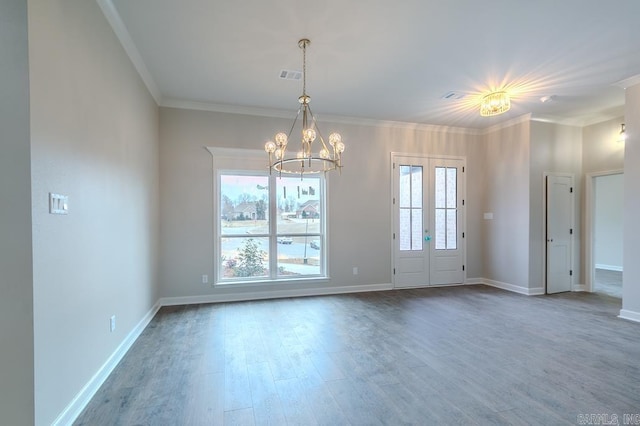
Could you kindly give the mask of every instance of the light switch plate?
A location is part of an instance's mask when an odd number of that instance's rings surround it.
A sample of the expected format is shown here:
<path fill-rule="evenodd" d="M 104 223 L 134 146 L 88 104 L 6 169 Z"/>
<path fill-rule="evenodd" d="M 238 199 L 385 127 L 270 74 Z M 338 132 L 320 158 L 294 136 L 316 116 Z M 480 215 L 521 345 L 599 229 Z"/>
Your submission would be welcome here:
<path fill-rule="evenodd" d="M 49 210 L 50 214 L 60 214 L 64 215 L 68 214 L 68 196 L 54 193 L 49 193 Z"/>

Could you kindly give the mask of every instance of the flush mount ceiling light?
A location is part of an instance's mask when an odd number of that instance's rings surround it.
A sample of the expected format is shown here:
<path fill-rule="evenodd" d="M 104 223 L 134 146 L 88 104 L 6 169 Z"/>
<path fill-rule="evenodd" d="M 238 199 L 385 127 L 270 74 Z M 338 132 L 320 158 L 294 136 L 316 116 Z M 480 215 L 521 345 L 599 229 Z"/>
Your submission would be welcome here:
<path fill-rule="evenodd" d="M 485 117 L 498 115 L 507 112 L 510 108 L 510 102 L 509 95 L 504 91 L 496 91 L 498 92 L 493 92 L 483 97 L 480 106 L 480 115 Z"/>
<path fill-rule="evenodd" d="M 288 133 L 281 132 L 276 134 L 273 141 L 269 140 L 265 144 L 265 149 L 269 157 L 269 169 L 282 173 L 298 174 L 302 175 L 329 171 L 342 168 L 341 156 L 345 149 L 340 133 L 331 133 L 328 140 L 329 146 L 325 142 L 310 107 L 310 97 L 306 92 L 306 49 L 311 41 L 307 39 L 302 39 L 297 43 L 303 52 L 303 69 L 302 73 L 303 87 L 302 94 L 298 99 L 300 105 L 292 126 Z M 300 132 L 301 142 L 300 149 L 294 152 L 290 152 L 288 144 L 300 116 L 302 116 L 302 120 Z"/>

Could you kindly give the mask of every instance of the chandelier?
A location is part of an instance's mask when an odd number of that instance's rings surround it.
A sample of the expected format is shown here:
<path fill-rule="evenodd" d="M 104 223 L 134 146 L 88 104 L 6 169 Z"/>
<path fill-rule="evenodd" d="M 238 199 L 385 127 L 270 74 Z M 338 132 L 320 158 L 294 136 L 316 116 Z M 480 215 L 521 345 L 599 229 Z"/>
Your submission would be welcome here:
<path fill-rule="evenodd" d="M 311 41 L 307 39 L 302 39 L 297 43 L 303 52 L 303 86 L 302 95 L 297 99 L 300 104 L 292 126 L 288 133 L 280 132 L 275 135 L 274 140 L 270 140 L 265 143 L 265 150 L 269 156 L 269 171 L 274 170 L 280 173 L 298 174 L 302 175 L 329 171 L 342 168 L 341 156 L 345 149 L 340 133 L 330 133 L 328 140 L 328 146 L 322 135 L 310 107 L 310 97 L 306 92 L 306 49 Z M 301 128 L 301 144 L 299 150 L 293 151 L 289 145 L 289 140 L 301 115 L 302 119 Z"/>
<path fill-rule="evenodd" d="M 481 102 L 480 109 L 480 116 L 493 116 L 501 114 L 507 112 L 510 108 L 510 100 L 508 94 L 504 91 L 500 91 L 496 92 L 493 92 L 483 97 Z"/>

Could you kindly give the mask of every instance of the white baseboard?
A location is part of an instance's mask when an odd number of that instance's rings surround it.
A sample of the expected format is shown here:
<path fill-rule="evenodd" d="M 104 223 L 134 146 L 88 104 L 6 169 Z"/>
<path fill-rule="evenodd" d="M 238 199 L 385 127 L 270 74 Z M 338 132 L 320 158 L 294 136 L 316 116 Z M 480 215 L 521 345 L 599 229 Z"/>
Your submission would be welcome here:
<path fill-rule="evenodd" d="M 467 278 L 464 283 L 464 285 L 481 285 L 485 284 L 484 279 L 482 278 Z"/>
<path fill-rule="evenodd" d="M 513 292 L 520 294 L 531 296 L 537 295 L 541 295 L 545 294 L 545 290 L 543 287 L 533 288 L 529 288 L 515 285 L 498 281 L 483 278 L 483 284 L 494 287 Z"/>
<path fill-rule="evenodd" d="M 618 317 L 624 319 L 636 322 L 640 322 L 640 312 L 631 311 L 629 310 L 621 309 Z"/>
<path fill-rule="evenodd" d="M 56 419 L 53 423 L 54 426 L 71 425 L 90 401 L 136 340 L 153 318 L 160 308 L 159 302 L 156 303 L 139 322 L 134 328 L 126 337 L 113 353 Z"/>
<path fill-rule="evenodd" d="M 588 292 L 587 286 L 583 284 L 575 284 L 573 285 L 572 286 L 572 291 L 575 292 Z"/>
<path fill-rule="evenodd" d="M 161 306 L 186 305 L 193 304 L 230 302 L 271 299 L 280 298 L 297 297 L 316 296 L 351 293 L 375 291 L 384 291 L 393 289 L 393 285 L 390 283 L 379 284 L 320 288 L 298 289 L 276 290 L 229 294 L 204 295 L 198 296 L 176 297 L 161 298 L 159 302 Z"/>
<path fill-rule="evenodd" d="M 600 269 L 614 271 L 623 272 L 623 267 L 621 266 L 612 265 L 600 264 L 595 264 L 595 269 Z"/>

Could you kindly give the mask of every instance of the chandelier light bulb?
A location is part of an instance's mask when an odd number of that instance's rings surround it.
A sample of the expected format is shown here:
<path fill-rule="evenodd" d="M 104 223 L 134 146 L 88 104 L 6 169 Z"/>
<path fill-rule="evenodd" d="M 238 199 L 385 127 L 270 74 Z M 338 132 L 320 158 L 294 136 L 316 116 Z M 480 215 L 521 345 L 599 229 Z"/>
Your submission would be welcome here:
<path fill-rule="evenodd" d="M 282 149 L 279 148 L 275 150 L 275 156 L 277 160 L 281 160 L 283 155 L 283 153 Z"/>
<path fill-rule="evenodd" d="M 304 140 L 307 142 L 313 142 L 316 138 L 316 131 L 312 128 L 307 128 L 309 129 L 305 129 L 303 133 Z"/>
<path fill-rule="evenodd" d="M 321 158 L 325 159 L 329 158 L 329 152 L 326 148 L 322 148 L 319 152 L 319 154 Z"/>
<path fill-rule="evenodd" d="M 336 143 L 341 142 L 342 139 L 340 134 L 338 133 L 331 133 L 329 137 L 329 144 L 330 142 L 331 146 L 335 146 Z"/>
<path fill-rule="evenodd" d="M 287 135 L 285 133 L 281 132 L 275 135 L 275 140 L 279 147 L 280 146 L 286 146 L 288 139 Z"/>
<path fill-rule="evenodd" d="M 340 154 L 344 152 L 345 148 L 345 144 L 342 142 L 337 142 L 335 146 L 336 152 L 338 152 Z"/>
<path fill-rule="evenodd" d="M 269 141 L 265 143 L 265 151 L 270 154 L 275 152 L 276 148 L 276 144 L 272 141 Z"/>

